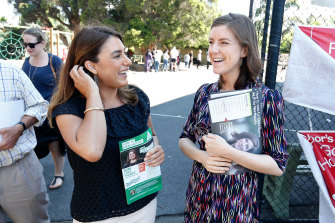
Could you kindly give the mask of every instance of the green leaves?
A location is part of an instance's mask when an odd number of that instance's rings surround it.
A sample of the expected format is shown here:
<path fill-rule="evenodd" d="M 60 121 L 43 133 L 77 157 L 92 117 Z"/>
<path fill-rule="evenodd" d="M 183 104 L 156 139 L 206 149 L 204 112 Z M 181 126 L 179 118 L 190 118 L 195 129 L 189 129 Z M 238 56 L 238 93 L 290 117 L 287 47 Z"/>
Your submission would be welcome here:
<path fill-rule="evenodd" d="M 21 18 L 22 24 L 31 23 L 36 23 L 42 26 L 54 27 L 58 27 L 62 26 L 67 29 L 74 31 L 78 29 L 80 25 L 106 25 L 111 26 L 124 35 L 124 41 L 127 46 L 133 46 L 145 49 L 155 45 L 160 47 L 164 46 L 169 48 L 173 46 L 180 47 L 196 47 L 207 46 L 208 32 L 213 19 L 219 15 L 216 9 L 217 0 L 207 2 L 198 0 L 32 0 L 28 1 L 22 0 L 9 0 L 21 14 Z"/>
<path fill-rule="evenodd" d="M 218 16 L 218 13 L 214 7 L 207 4 L 198 0 L 170 0 L 152 1 L 146 0 L 141 2 L 125 1 L 130 13 L 137 13 L 129 20 L 128 29 L 133 29 L 142 32 L 136 37 L 144 40 L 136 42 L 143 43 L 137 47 L 147 48 L 151 46 L 156 45 L 160 47 L 164 46 L 170 49 L 172 46 L 183 47 L 188 46 L 193 47 L 206 46 L 208 37 L 209 28 L 213 19 Z M 131 44 L 127 42 L 131 37 L 129 32 L 125 32 L 126 40 L 127 44 Z"/>

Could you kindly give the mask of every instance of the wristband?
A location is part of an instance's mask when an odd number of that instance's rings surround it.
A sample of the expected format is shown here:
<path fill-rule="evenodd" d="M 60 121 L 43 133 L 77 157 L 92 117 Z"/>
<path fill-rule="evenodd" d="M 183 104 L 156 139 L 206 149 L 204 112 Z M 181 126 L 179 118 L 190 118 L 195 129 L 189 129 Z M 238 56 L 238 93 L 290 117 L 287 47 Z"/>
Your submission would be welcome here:
<path fill-rule="evenodd" d="M 99 110 L 104 111 L 104 109 L 99 107 L 91 107 L 93 108 L 89 108 L 84 111 L 84 114 L 87 114 L 85 113 L 91 111 L 95 110 Z"/>
<path fill-rule="evenodd" d="M 22 125 L 23 129 L 23 132 L 26 131 L 27 128 L 24 122 L 21 121 L 16 124 Z"/>

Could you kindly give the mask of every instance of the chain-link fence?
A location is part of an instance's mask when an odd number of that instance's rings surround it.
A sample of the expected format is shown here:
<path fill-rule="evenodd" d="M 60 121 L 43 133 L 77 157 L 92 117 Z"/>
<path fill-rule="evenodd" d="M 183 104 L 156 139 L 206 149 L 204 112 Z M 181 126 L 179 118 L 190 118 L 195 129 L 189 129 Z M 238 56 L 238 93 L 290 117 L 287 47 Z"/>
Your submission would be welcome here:
<path fill-rule="evenodd" d="M 318 222 L 319 208 L 319 189 L 310 169 L 303 153 L 297 137 L 297 131 L 302 130 L 335 130 L 335 116 L 308 108 L 285 102 L 285 114 L 286 118 L 285 129 L 285 134 L 288 144 L 288 151 L 290 155 L 288 162 L 286 171 L 283 176 L 279 177 L 265 176 L 263 190 L 263 196 L 261 208 L 261 222 Z M 309 0 L 286 0 L 282 28 L 282 33 L 278 63 L 276 81 L 276 89 L 281 91 L 286 74 L 295 25 L 316 25 L 326 27 L 335 27 L 335 8 L 329 8 L 313 5 L 313 1 Z M 273 10 L 273 1 L 268 0 L 255 0 L 253 3 L 253 13 L 252 18 L 257 30 L 260 45 L 261 47 L 264 31 L 264 24 L 267 21 L 266 16 L 267 3 L 271 2 L 271 7 L 268 7 L 270 12 L 269 27 L 269 34 L 271 27 L 271 17 Z M 268 50 L 264 50 L 265 56 Z M 264 64 L 266 67 L 267 61 Z"/>

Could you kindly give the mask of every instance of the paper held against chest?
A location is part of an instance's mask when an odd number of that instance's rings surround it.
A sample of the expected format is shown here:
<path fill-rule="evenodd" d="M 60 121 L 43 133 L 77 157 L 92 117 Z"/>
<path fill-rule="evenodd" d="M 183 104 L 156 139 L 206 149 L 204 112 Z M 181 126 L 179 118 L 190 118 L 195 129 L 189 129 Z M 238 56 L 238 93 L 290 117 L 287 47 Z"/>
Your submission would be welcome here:
<path fill-rule="evenodd" d="M 208 101 L 209 106 L 211 113 L 211 119 L 213 123 L 225 121 L 229 121 L 245 117 L 251 116 L 252 114 L 250 96 L 249 94 L 240 94 L 242 95 L 237 95 Z"/>
<path fill-rule="evenodd" d="M 16 100 L 18 101 L 4 102 L 0 102 L 0 128 L 2 128 L 9 127 L 14 125 L 21 120 L 22 117 L 24 113 L 24 101 L 22 100 Z M 0 134 L 0 141 L 2 140 L 2 136 Z"/>

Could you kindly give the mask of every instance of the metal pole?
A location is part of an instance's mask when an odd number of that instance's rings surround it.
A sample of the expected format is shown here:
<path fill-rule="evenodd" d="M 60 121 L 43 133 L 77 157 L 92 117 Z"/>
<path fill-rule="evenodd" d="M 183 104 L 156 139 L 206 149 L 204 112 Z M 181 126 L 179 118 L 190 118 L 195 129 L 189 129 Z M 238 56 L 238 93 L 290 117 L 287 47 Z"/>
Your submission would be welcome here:
<path fill-rule="evenodd" d="M 266 70 L 265 85 L 271 89 L 275 89 L 276 82 L 276 78 L 278 62 L 279 54 L 280 44 L 282 29 L 283 18 L 285 5 L 285 0 L 275 0 L 273 6 L 272 14 L 271 27 L 268 53 Z"/>
<path fill-rule="evenodd" d="M 285 4 L 285 0 L 275 0 L 273 4 L 271 27 L 270 37 L 269 44 L 267 61 L 266 72 L 265 85 L 271 89 L 275 89 L 276 81 L 276 77 L 278 62 L 280 44 L 282 28 L 283 19 Z M 258 173 L 259 181 L 258 190 L 259 212 L 261 214 L 263 201 L 262 198 L 264 182 L 264 174 Z M 265 19 L 264 26 L 264 33 L 262 47 L 262 54 L 264 52 L 264 57 L 261 59 L 265 58 L 265 51 L 267 35 L 267 27 L 265 27 L 265 23 L 267 23 L 268 19 Z M 269 14 L 270 8 L 271 0 L 267 0 L 266 10 L 266 14 Z M 264 15 L 268 17 L 269 15 Z M 265 36 L 266 33 L 266 38 Z"/>
<path fill-rule="evenodd" d="M 252 20 L 253 14 L 253 8 L 254 0 L 250 0 L 249 13 L 249 19 Z"/>
<path fill-rule="evenodd" d="M 262 44 L 261 55 L 261 59 L 263 63 L 263 67 L 264 65 L 265 57 L 267 44 L 268 34 L 268 30 L 269 20 L 270 14 L 271 0 L 267 0 L 266 3 L 265 16 L 264 20 L 263 35 Z M 263 80 L 263 75 L 264 71 L 263 69 L 261 75 L 260 79 Z"/>

